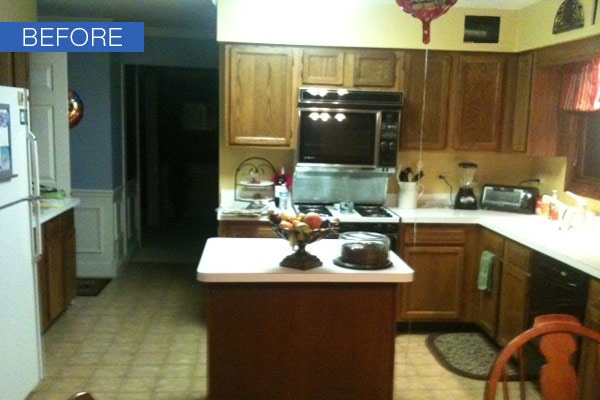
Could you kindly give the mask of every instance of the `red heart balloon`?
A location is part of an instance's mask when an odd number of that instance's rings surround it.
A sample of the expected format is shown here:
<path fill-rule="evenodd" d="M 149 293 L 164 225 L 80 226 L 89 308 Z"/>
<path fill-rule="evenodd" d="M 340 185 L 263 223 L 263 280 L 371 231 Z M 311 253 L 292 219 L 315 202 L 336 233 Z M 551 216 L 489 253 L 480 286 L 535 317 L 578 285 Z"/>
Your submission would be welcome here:
<path fill-rule="evenodd" d="M 430 22 L 448 11 L 458 0 L 396 0 L 396 2 L 405 12 L 422 21 L 423 31 L 423 37 L 422 39 L 424 44 L 428 44 L 430 40 Z"/>
<path fill-rule="evenodd" d="M 69 128 L 73 128 L 79 123 L 83 116 L 84 108 L 83 102 L 76 92 L 72 91 L 69 91 L 68 94 Z"/>

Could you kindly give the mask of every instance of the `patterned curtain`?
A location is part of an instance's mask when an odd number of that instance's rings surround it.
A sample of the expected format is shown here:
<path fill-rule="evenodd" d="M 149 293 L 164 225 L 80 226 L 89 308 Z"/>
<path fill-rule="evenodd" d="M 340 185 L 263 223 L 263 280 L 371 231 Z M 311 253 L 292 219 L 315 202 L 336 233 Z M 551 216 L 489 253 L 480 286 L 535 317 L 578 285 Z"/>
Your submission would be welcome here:
<path fill-rule="evenodd" d="M 563 74 L 563 82 L 561 100 L 561 109 L 569 111 L 591 112 L 600 110 L 600 59 L 596 59 L 592 61 L 581 63 L 570 64 L 564 67 Z"/>

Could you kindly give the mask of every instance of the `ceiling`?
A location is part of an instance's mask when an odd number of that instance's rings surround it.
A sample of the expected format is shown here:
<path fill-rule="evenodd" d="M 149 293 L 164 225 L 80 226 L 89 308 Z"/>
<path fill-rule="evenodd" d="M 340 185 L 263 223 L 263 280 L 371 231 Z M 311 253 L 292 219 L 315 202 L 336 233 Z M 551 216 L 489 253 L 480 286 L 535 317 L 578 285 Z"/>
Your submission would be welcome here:
<path fill-rule="evenodd" d="M 216 8 L 212 0 L 74 0 L 37 0 L 38 8 L 38 20 L 43 21 L 105 21 L 128 22 L 144 22 L 147 35 L 216 38 Z M 521 9 L 543 0 L 458 0 L 454 7 L 465 8 L 511 9 Z M 389 2 L 395 0 L 355 0 L 376 3 Z"/>

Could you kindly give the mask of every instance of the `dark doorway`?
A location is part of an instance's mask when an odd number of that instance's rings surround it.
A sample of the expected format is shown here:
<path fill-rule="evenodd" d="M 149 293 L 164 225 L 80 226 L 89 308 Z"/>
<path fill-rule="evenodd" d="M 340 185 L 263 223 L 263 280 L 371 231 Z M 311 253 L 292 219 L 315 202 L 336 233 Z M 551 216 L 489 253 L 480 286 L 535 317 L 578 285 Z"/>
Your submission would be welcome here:
<path fill-rule="evenodd" d="M 142 252 L 149 247 L 160 247 L 165 253 L 170 245 L 187 252 L 195 250 L 180 248 L 185 243 L 203 243 L 203 238 L 216 235 L 217 223 L 215 210 L 218 206 L 218 99 L 218 69 L 198 69 L 167 67 L 132 66 L 126 68 L 127 106 L 127 162 L 128 180 L 135 178 L 129 176 L 129 171 L 135 171 L 139 180 L 139 203 Z M 134 102 L 129 93 L 137 93 Z"/>

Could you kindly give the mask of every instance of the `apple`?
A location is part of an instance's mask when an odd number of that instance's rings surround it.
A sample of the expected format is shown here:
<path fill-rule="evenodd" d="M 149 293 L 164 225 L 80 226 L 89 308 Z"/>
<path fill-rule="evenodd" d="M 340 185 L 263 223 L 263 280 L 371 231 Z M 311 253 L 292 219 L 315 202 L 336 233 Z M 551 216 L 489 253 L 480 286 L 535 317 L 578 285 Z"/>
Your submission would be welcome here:
<path fill-rule="evenodd" d="M 314 212 L 308 212 L 304 217 L 303 222 L 307 224 L 311 229 L 318 229 L 322 226 L 323 221 L 321 217 L 318 213 Z"/>
<path fill-rule="evenodd" d="M 280 223 L 278 225 L 279 228 L 283 230 L 290 230 L 294 228 L 294 226 L 290 221 L 284 220 L 282 219 Z"/>

